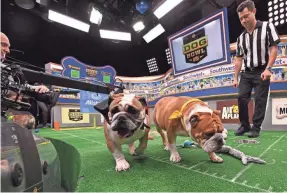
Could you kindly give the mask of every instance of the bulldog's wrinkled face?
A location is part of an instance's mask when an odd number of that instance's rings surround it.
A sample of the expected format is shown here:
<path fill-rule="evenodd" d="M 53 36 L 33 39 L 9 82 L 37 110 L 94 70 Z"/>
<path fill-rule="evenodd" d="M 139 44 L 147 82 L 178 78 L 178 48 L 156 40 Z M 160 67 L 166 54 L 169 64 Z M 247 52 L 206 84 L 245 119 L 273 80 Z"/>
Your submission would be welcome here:
<path fill-rule="evenodd" d="M 225 143 L 224 137 L 222 133 L 223 131 L 223 127 L 220 119 L 216 113 L 218 112 L 204 112 L 202 113 L 196 113 L 190 117 L 191 134 L 192 136 L 203 149 L 204 151 L 209 152 L 213 152 L 221 149 L 221 148 Z"/>
<path fill-rule="evenodd" d="M 119 94 L 115 94 L 110 97 L 109 113 L 108 114 L 110 122 L 110 128 L 118 133 L 119 137 L 123 138 L 127 138 L 133 135 L 134 132 L 141 127 L 144 121 L 145 117 L 145 109 L 146 103 L 145 98 L 141 98 L 131 94 L 125 94 L 121 93 Z"/>

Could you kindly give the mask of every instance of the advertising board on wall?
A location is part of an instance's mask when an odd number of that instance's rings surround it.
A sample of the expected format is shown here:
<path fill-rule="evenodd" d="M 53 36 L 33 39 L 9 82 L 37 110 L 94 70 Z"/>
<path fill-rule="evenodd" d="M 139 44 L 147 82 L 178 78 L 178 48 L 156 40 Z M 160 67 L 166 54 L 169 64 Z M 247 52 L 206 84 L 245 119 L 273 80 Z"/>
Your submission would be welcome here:
<path fill-rule="evenodd" d="M 82 113 L 80 110 L 80 108 L 74 108 L 62 107 L 61 110 L 62 124 L 71 124 L 86 123 L 90 123 L 90 118 L 89 114 L 85 113 Z"/>
<path fill-rule="evenodd" d="M 239 118 L 239 114 L 238 101 L 235 99 L 231 100 L 217 101 L 217 110 L 219 110 L 221 111 L 221 115 L 222 123 L 227 123 L 238 124 L 240 123 Z M 253 114 L 254 110 L 254 101 L 252 100 L 251 99 L 248 105 L 249 122 L 252 123 Z"/>
<path fill-rule="evenodd" d="M 287 98 L 273 98 L 272 101 L 272 125 L 287 125 Z"/>

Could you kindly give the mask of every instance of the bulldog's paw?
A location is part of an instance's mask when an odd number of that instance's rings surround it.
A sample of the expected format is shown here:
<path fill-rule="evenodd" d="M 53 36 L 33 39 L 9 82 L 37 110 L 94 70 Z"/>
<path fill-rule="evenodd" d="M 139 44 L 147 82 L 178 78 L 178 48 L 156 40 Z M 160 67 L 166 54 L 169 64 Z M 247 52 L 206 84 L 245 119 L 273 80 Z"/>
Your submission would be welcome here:
<path fill-rule="evenodd" d="M 221 157 L 217 156 L 213 157 L 210 159 L 214 162 L 218 163 L 222 163 L 223 161 L 223 159 Z"/>
<path fill-rule="evenodd" d="M 136 155 L 135 150 L 131 150 L 129 151 L 131 156 L 132 154 L 133 156 Z"/>
<path fill-rule="evenodd" d="M 116 162 L 116 165 L 115 170 L 118 171 L 125 171 L 130 168 L 130 166 L 128 162 L 124 159 L 122 160 L 120 160 Z"/>
<path fill-rule="evenodd" d="M 135 155 L 140 156 L 138 155 L 143 155 L 144 153 L 144 149 L 139 147 L 135 149 Z"/>
<path fill-rule="evenodd" d="M 170 151 L 169 145 L 166 145 L 164 148 L 165 151 Z"/>
<path fill-rule="evenodd" d="M 174 153 L 172 153 L 170 157 L 170 161 L 173 162 L 177 163 L 178 162 L 182 159 L 181 158 L 178 152 Z"/>

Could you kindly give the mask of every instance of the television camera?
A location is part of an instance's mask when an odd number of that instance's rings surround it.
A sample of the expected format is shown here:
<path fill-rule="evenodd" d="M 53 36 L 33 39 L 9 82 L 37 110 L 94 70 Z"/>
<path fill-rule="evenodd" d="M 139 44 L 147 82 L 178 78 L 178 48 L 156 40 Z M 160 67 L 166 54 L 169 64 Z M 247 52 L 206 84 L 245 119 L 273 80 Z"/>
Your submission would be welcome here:
<path fill-rule="evenodd" d="M 61 165 L 66 163 L 61 163 L 56 149 L 52 143 L 47 139 L 33 133 L 32 130 L 27 129 L 9 119 L 7 115 L 8 110 L 12 109 L 18 111 L 28 110 L 31 106 L 28 99 L 33 98 L 36 100 L 41 101 L 47 104 L 55 105 L 61 92 L 50 92 L 41 94 L 36 92 L 29 83 L 34 82 L 89 91 L 107 94 L 114 92 L 118 93 L 123 91 L 122 83 L 118 86 L 101 82 L 94 84 L 78 81 L 64 77 L 56 76 L 46 73 L 29 69 L 22 66 L 14 62 L 11 64 L 1 64 L 1 155 L 1 192 L 18 192 L 23 191 L 52 192 L 75 191 L 63 185 L 61 177 L 62 176 Z M 108 107 L 108 101 L 104 101 L 100 103 L 94 108 L 104 113 Z M 14 96 L 11 99 L 11 93 Z"/>

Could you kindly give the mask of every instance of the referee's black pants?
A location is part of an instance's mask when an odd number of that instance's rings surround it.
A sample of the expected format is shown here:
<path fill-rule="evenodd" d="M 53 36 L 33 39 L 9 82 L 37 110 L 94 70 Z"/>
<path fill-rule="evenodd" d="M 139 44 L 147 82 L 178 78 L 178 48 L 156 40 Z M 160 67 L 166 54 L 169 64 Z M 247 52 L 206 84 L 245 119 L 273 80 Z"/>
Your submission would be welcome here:
<path fill-rule="evenodd" d="M 262 70 L 258 70 L 254 71 L 246 71 L 242 73 L 241 72 L 241 76 L 239 84 L 238 107 L 239 107 L 239 118 L 242 126 L 247 129 L 250 129 L 249 117 L 248 112 L 248 104 L 251 99 L 251 93 L 253 88 L 254 88 L 255 100 L 255 106 L 253 118 L 253 129 L 260 131 L 262 123 L 264 119 L 266 110 L 267 103 L 269 92 L 270 83 L 270 79 L 263 81 L 261 77 Z"/>

